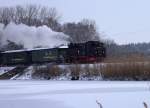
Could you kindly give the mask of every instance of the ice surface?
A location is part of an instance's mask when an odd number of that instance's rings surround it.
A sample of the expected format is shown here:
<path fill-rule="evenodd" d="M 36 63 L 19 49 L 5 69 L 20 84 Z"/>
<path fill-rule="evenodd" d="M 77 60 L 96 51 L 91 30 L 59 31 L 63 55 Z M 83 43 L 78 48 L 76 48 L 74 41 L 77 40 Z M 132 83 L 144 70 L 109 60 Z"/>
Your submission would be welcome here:
<path fill-rule="evenodd" d="M 96 102 L 97 99 L 103 106 L 103 108 L 144 108 L 143 103 L 144 102 L 146 102 L 149 106 L 150 104 L 150 98 L 149 100 L 150 92 L 149 82 L 114 82 L 106 81 L 108 82 L 98 81 L 77 81 L 73 82 L 69 81 L 0 81 L 0 104 L 1 108 L 99 108 L 99 107 Z"/>

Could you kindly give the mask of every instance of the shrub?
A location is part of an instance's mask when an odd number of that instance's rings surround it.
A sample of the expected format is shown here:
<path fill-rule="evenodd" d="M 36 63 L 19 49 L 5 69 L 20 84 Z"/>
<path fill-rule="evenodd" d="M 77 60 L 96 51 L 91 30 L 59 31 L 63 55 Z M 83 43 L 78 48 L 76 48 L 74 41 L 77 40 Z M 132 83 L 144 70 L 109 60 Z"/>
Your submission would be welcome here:
<path fill-rule="evenodd" d="M 103 67 L 102 72 L 104 79 L 120 80 L 149 80 L 150 78 L 150 63 L 143 63 L 133 62 L 129 62 L 127 63 L 111 63 L 105 64 L 107 65 Z"/>

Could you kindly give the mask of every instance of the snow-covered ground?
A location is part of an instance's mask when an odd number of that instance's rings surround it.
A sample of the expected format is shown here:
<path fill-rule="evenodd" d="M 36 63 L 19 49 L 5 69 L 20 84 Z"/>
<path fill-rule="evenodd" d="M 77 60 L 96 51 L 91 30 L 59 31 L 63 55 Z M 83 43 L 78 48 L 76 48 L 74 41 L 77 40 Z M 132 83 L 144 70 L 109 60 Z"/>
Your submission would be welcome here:
<path fill-rule="evenodd" d="M 8 80 L 10 81 L 0 81 L 0 107 L 3 108 L 99 108 L 98 103 L 97 105 L 96 101 L 100 102 L 103 106 L 103 108 L 144 108 L 143 103 L 144 102 L 146 102 L 150 107 L 150 82 L 114 82 L 106 81 L 108 82 L 98 81 L 45 81 L 25 81 L 19 80 L 21 81 Z"/>
<path fill-rule="evenodd" d="M 11 80 L 32 80 L 32 75 L 34 71 L 33 70 L 33 66 L 30 66 L 22 72 L 24 73 L 20 75 L 20 73 L 11 78 Z"/>
<path fill-rule="evenodd" d="M 16 67 L 0 67 L 0 75 L 1 75 L 15 68 Z"/>

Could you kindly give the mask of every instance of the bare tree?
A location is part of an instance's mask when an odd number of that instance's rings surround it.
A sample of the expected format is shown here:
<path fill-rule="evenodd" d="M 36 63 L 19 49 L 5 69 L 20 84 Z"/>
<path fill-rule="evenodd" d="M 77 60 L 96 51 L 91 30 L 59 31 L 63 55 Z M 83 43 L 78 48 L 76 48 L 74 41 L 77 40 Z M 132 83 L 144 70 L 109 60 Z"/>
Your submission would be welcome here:
<path fill-rule="evenodd" d="M 43 19 L 43 23 L 52 29 L 57 31 L 61 31 L 61 26 L 59 22 L 59 20 L 61 17 L 62 16 L 58 15 L 58 13 L 56 9 L 54 8 L 48 8 L 50 9 L 46 8 L 42 8 L 44 9 L 41 9 L 41 15 L 40 13 L 41 17 L 40 19 Z"/>
<path fill-rule="evenodd" d="M 0 22 L 6 25 L 11 21 L 12 12 L 11 9 L 7 8 L 1 8 L 0 11 Z"/>
<path fill-rule="evenodd" d="M 68 23 L 64 24 L 63 28 L 63 32 L 69 35 L 70 36 L 68 40 L 71 42 L 72 42 L 76 43 L 89 41 L 94 40 L 100 40 L 100 35 L 97 30 L 95 22 L 87 19 L 82 20 L 81 22 L 75 23 Z"/>
<path fill-rule="evenodd" d="M 0 8 L 0 23 L 2 23 L 6 25 L 11 22 L 11 21 L 16 23 L 18 24 L 22 23 L 30 26 L 37 26 L 46 25 L 52 29 L 58 31 L 62 30 L 61 29 L 61 26 L 59 22 L 59 20 L 61 16 L 60 16 L 55 8 L 42 7 L 42 6 L 35 5 L 31 5 L 21 6 L 19 5 L 15 7 L 6 7 Z"/>

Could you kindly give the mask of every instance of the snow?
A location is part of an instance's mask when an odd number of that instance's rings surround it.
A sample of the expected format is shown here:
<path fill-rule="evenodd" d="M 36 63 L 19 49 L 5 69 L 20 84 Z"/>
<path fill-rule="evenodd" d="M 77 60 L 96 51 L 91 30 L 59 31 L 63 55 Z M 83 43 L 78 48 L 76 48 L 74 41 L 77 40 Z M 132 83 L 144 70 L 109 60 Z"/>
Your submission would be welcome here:
<path fill-rule="evenodd" d="M 24 70 L 23 74 L 19 75 L 21 74 L 18 74 L 11 78 L 11 80 L 31 80 L 32 78 L 32 73 L 34 72 L 33 67 L 34 66 L 29 66 L 28 68 Z"/>
<path fill-rule="evenodd" d="M 150 99 L 149 101 L 150 91 L 150 82 L 115 82 L 105 81 L 107 82 L 99 81 L 67 81 L 16 81 L 10 80 L 8 81 L 0 81 L 0 104 L 1 108 L 99 108 L 98 104 L 95 102 L 97 101 L 101 103 L 103 107 L 104 108 L 144 108 L 143 103 L 144 102 L 146 102 L 149 106 L 150 104 Z"/>
<path fill-rule="evenodd" d="M 19 52 L 23 52 L 27 50 L 25 49 L 21 49 L 23 50 L 13 50 L 1 52 L 2 53 L 10 53 Z"/>
<path fill-rule="evenodd" d="M 35 48 L 31 49 L 32 48 L 28 49 L 24 49 L 20 50 L 15 50 L 5 51 L 1 53 L 10 53 L 19 52 L 30 51 L 41 50 L 45 50 L 54 49 L 52 48 Z M 55 48 L 56 48 L 56 47 L 55 46 Z"/>
<path fill-rule="evenodd" d="M 64 46 L 60 46 L 59 48 L 68 48 L 68 45 L 62 45 Z"/>
<path fill-rule="evenodd" d="M 0 67 L 0 75 L 1 75 L 15 68 L 16 67 Z"/>

